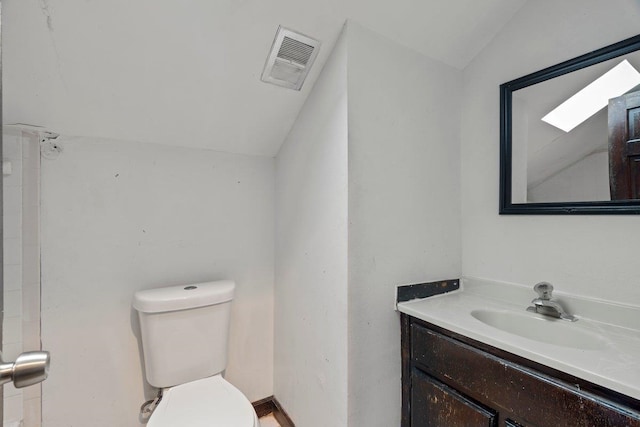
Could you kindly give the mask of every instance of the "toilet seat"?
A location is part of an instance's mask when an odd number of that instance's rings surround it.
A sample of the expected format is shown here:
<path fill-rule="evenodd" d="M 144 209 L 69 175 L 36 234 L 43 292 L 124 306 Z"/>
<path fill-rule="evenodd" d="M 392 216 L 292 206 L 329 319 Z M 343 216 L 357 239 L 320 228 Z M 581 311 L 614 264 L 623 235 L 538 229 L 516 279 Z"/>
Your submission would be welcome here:
<path fill-rule="evenodd" d="M 259 425 L 256 414 L 249 400 L 236 388 L 219 374 L 214 376 L 194 381 L 169 388 L 164 391 L 162 399 L 150 418 L 147 427 L 258 427 Z"/>

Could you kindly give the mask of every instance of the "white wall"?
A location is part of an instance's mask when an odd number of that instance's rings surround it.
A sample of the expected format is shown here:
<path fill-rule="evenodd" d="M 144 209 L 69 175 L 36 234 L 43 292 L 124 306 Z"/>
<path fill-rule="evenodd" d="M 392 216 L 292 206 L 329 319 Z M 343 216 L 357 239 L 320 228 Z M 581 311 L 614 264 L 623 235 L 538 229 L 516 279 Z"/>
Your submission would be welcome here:
<path fill-rule="evenodd" d="M 529 202 L 536 202 L 597 201 L 603 201 L 610 200 L 609 179 L 609 152 L 605 151 L 591 154 L 557 173 L 528 191 Z"/>
<path fill-rule="evenodd" d="M 400 373 L 401 365 L 399 316 L 393 309 L 395 285 L 458 277 L 461 273 L 460 244 L 460 146 L 459 137 L 461 72 L 410 50 L 351 22 L 348 28 L 349 158 L 349 426 L 396 426 L 400 424 Z"/>
<path fill-rule="evenodd" d="M 50 376 L 43 386 L 43 414 L 45 427 L 129 427 L 138 426 L 138 408 L 150 394 L 143 380 L 137 316 L 131 307 L 132 294 L 139 289 L 227 278 L 237 281 L 237 291 L 232 310 L 229 361 L 226 377 L 253 401 L 272 394 L 273 254 L 273 202 L 274 198 L 273 159 L 117 141 L 61 137 L 65 152 L 56 160 L 42 160 L 42 346 L 53 354 Z"/>
<path fill-rule="evenodd" d="M 640 280 L 637 273 L 635 243 L 629 232 L 637 227 L 637 216 L 498 216 L 499 103 L 498 85 L 505 82 L 637 34 L 640 20 L 640 5 L 634 0 L 606 2 L 600 0 L 528 1 L 496 38 L 464 71 L 464 101 L 462 128 L 462 198 L 463 274 L 479 276 L 532 285 L 541 279 L 553 282 L 557 290 L 629 303 L 640 303 Z"/>
<path fill-rule="evenodd" d="M 275 302 L 275 359 L 274 394 L 297 425 L 307 427 L 346 426 L 347 420 L 347 156 L 347 96 L 346 41 L 341 37 L 277 157 L 276 176 L 276 267 Z"/>

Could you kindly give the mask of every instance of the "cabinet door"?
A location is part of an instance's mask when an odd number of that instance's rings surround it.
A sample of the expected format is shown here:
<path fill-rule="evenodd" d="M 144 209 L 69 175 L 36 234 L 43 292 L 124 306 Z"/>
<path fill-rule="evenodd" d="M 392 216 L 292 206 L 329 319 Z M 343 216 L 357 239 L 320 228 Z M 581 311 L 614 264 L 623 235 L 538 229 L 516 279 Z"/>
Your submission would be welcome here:
<path fill-rule="evenodd" d="M 495 427 L 497 420 L 496 413 L 477 404 L 458 392 L 414 368 L 411 374 L 411 427 Z"/>

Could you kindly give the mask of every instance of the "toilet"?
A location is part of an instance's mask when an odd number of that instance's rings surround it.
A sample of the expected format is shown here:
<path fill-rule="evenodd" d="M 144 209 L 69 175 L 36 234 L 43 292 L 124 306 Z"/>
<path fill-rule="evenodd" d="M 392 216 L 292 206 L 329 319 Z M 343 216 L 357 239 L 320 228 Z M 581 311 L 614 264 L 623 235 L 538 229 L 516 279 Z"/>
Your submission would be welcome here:
<path fill-rule="evenodd" d="M 162 397 L 148 421 L 147 427 L 259 427 L 260 423 L 250 401 L 235 387 L 223 378 L 222 373 L 226 367 L 231 304 L 234 294 L 235 282 L 228 280 L 144 290 L 135 293 L 133 304 L 139 315 L 146 377 L 150 384 L 163 390 Z"/>

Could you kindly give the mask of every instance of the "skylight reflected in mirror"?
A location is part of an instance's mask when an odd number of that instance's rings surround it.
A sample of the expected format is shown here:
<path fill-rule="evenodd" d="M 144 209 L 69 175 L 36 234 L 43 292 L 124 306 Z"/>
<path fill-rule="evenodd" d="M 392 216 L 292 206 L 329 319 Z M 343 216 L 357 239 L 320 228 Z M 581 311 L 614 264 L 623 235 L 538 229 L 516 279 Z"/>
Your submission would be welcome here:
<path fill-rule="evenodd" d="M 609 99 L 619 97 L 640 84 L 640 72 L 625 59 L 610 70 L 575 94 L 542 118 L 543 121 L 568 133 L 577 126 L 594 115 L 608 105 Z"/>

